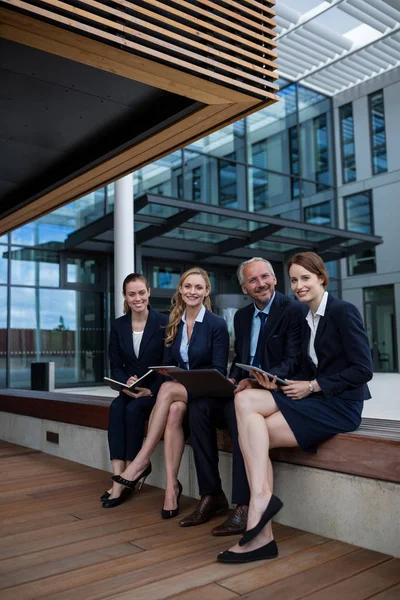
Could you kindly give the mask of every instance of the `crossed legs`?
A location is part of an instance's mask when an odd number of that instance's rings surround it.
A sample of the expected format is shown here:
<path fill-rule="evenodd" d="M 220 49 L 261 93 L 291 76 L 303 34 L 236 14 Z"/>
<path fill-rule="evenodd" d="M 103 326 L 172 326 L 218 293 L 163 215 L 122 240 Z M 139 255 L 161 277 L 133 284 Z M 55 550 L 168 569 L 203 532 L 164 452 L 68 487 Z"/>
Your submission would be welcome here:
<path fill-rule="evenodd" d="M 151 456 L 164 432 L 165 442 L 165 453 L 167 476 L 167 485 L 165 509 L 176 508 L 177 476 L 184 446 L 184 436 L 182 428 L 183 419 L 187 409 L 187 393 L 185 387 L 174 381 L 168 381 L 161 385 L 149 422 L 147 436 L 140 451 L 121 475 L 124 479 L 133 480 L 137 479 L 150 463 Z M 175 505 L 170 508 L 169 504 L 174 501 Z"/>
<path fill-rule="evenodd" d="M 273 492 L 273 475 L 272 466 L 269 456 L 269 449 L 275 447 L 293 447 L 298 445 L 294 435 L 279 409 L 271 393 L 265 390 L 249 389 L 239 393 L 235 397 L 235 403 L 240 445 L 244 461 L 250 489 L 250 498 L 247 529 L 252 529 L 258 523 L 268 504 Z M 273 539 L 271 523 L 269 522 L 258 536 L 241 548 L 237 543 L 231 550 L 236 553 L 247 552 L 254 550 L 263 546 Z"/>

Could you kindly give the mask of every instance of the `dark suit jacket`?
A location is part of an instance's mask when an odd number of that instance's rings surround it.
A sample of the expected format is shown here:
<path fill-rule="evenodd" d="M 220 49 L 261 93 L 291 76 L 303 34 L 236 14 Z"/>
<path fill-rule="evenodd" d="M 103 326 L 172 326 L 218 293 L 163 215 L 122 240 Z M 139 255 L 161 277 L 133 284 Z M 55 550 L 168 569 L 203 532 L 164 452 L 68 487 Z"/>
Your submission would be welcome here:
<path fill-rule="evenodd" d="M 111 377 L 116 380 L 125 383 L 132 375 L 142 376 L 147 372 L 149 366 L 162 364 L 164 349 L 165 328 L 168 322 L 168 316 L 162 314 L 150 308 L 139 351 L 139 358 L 136 357 L 133 348 L 131 317 L 130 312 L 112 322 L 111 328 L 109 346 L 109 356 L 111 371 Z M 148 387 L 156 395 L 163 379 L 155 373 L 153 380 Z"/>
<path fill-rule="evenodd" d="M 188 352 L 190 369 L 216 369 L 224 375 L 227 373 L 227 364 L 229 348 L 229 336 L 226 322 L 223 318 L 207 310 L 204 316 L 203 322 L 195 322 L 190 341 Z M 184 323 L 182 321 L 179 325 L 177 334 L 173 343 L 170 347 L 165 347 L 164 360 L 164 364 L 178 366 L 185 369 L 185 364 L 182 360 L 180 353 L 180 348 Z"/>
<path fill-rule="evenodd" d="M 301 362 L 301 325 L 306 313 L 304 306 L 300 302 L 295 301 L 276 291 L 274 300 L 271 306 L 263 333 L 262 344 L 261 368 L 283 378 L 291 378 L 299 369 Z M 250 356 L 250 345 L 252 321 L 254 313 L 254 303 L 237 311 L 234 318 L 235 340 L 235 356 L 231 369 L 230 376 L 239 381 L 250 374 L 236 367 L 236 363 L 249 364 Z"/>
<path fill-rule="evenodd" d="M 318 368 L 315 367 L 308 355 L 308 348 L 311 331 L 306 320 L 303 324 L 303 334 L 302 351 L 303 359 L 302 368 L 295 378 L 299 380 L 311 380 L 316 378 L 323 392 L 326 397 L 338 396 L 348 400 L 366 400 L 371 398 L 367 384 L 372 377 L 371 351 L 360 313 L 353 304 L 335 298 L 329 294 L 324 317 L 320 317 L 314 345 L 318 361 Z"/>

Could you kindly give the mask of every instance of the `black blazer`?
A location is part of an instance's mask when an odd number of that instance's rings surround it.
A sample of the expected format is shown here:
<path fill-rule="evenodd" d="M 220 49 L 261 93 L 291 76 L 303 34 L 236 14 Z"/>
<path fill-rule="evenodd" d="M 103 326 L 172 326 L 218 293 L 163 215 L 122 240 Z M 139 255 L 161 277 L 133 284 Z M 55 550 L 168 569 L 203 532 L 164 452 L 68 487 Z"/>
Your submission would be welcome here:
<path fill-rule="evenodd" d="M 308 355 L 308 349 L 311 331 L 307 321 L 303 321 L 303 335 L 302 350 L 303 358 L 302 369 L 295 377 L 299 380 L 309 380 L 316 379 L 323 393 L 327 397 L 337 396 L 347 400 L 366 400 L 371 398 L 367 384 L 373 374 L 370 347 L 359 310 L 352 304 L 335 298 L 329 294 L 324 317 L 320 317 L 314 345 L 318 361 L 318 368 L 314 365 Z"/>
<path fill-rule="evenodd" d="M 136 356 L 133 349 L 132 329 L 130 312 L 112 322 L 111 329 L 108 353 L 110 362 L 111 372 L 111 377 L 116 380 L 125 383 L 132 375 L 142 376 L 147 372 L 149 366 L 162 364 L 164 348 L 165 328 L 168 322 L 168 316 L 162 314 L 149 307 L 149 313 L 140 346 L 138 359 Z M 156 395 L 163 379 L 155 373 L 153 380 L 148 387 Z"/>
<path fill-rule="evenodd" d="M 290 378 L 299 370 L 301 363 L 301 327 L 306 311 L 303 305 L 276 291 L 274 300 L 271 306 L 263 333 L 262 343 L 261 368 L 283 378 Z M 237 367 L 236 363 L 249 364 L 250 356 L 250 347 L 252 320 L 254 313 L 254 303 L 237 311 L 234 318 L 235 342 L 235 356 L 231 369 L 230 376 L 238 381 L 250 375 Z"/>
<path fill-rule="evenodd" d="M 195 322 L 190 341 L 188 351 L 190 369 L 216 369 L 224 375 L 227 373 L 227 366 L 229 347 L 229 336 L 226 322 L 223 318 L 207 310 L 204 316 L 203 322 Z M 180 348 L 184 323 L 181 321 L 179 325 L 177 334 L 173 343 L 170 347 L 165 347 L 164 360 L 164 364 L 178 366 L 185 369 L 186 367 L 180 354 Z"/>

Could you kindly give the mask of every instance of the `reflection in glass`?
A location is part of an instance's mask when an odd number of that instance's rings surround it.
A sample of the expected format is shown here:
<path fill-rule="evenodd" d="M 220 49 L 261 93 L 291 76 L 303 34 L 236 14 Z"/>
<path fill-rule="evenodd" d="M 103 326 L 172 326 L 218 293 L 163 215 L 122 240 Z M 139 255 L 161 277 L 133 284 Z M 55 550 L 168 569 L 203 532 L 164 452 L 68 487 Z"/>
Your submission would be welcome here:
<path fill-rule="evenodd" d="M 314 132 L 315 162 L 315 178 L 317 182 L 317 192 L 326 189 L 330 184 L 329 162 L 328 147 L 327 118 L 327 114 L 325 113 L 313 119 Z"/>
<path fill-rule="evenodd" d="M 153 266 L 153 288 L 166 289 L 176 289 L 181 275 L 181 271 L 179 268 L 175 268 L 158 266 Z"/>
<path fill-rule="evenodd" d="M 355 144 L 354 135 L 354 130 L 353 107 L 352 103 L 350 103 L 340 107 L 339 113 L 341 140 L 342 164 L 342 173 L 343 183 L 348 183 L 356 180 Z"/>
<path fill-rule="evenodd" d="M 5 389 L 6 385 L 6 367 L 7 345 L 7 286 L 0 286 L 0 387 Z"/>
<path fill-rule="evenodd" d="M 102 273 L 101 264 L 97 261 L 93 259 L 77 258 L 68 257 L 67 262 L 67 282 L 70 283 L 95 284 L 100 284 L 102 281 Z"/>
<path fill-rule="evenodd" d="M 70 385 L 75 383 L 94 382 L 102 380 L 104 368 L 103 349 L 104 327 L 103 301 L 102 294 L 66 290 L 32 289 L 11 287 L 11 319 L 10 340 L 11 362 L 10 381 L 11 387 L 30 387 L 30 363 L 34 361 L 55 361 L 56 386 Z"/>
<path fill-rule="evenodd" d="M 317 225 L 323 225 L 328 227 L 332 226 L 331 213 L 331 202 L 324 202 L 304 208 L 304 219 L 306 223 Z"/>
<path fill-rule="evenodd" d="M 39 250 L 28 248 L 23 248 L 11 247 L 11 283 L 15 285 L 36 285 L 54 287 L 59 287 L 59 257 L 58 253 L 46 250 Z"/>
<path fill-rule="evenodd" d="M 346 221 L 346 227 L 348 230 L 360 233 L 373 234 L 374 230 L 373 225 L 372 204 L 370 191 L 366 191 L 344 198 Z M 375 248 L 367 248 L 361 252 L 351 255 L 348 259 L 348 275 L 358 275 L 376 272 L 376 259 Z"/>
<path fill-rule="evenodd" d="M 387 160 L 385 122 L 384 103 L 383 90 L 374 93 L 369 96 L 370 126 L 371 134 L 372 165 L 373 175 L 388 171 Z"/>
<path fill-rule="evenodd" d="M 298 127 L 294 126 L 289 129 L 289 143 L 290 165 L 290 173 L 295 176 L 291 180 L 291 195 L 292 199 L 299 197 L 300 193 L 300 180 L 297 178 L 300 174 L 300 155 L 299 150 Z"/>
<path fill-rule="evenodd" d="M 218 162 L 219 186 L 219 204 L 224 207 L 231 208 L 237 208 L 237 164 L 221 158 Z M 226 159 L 234 158 L 234 155 L 231 154 L 226 157 Z"/>
<path fill-rule="evenodd" d="M 8 265 L 8 246 L 6 246 L 0 245 L 0 283 L 7 283 Z"/>
<path fill-rule="evenodd" d="M 398 367 L 398 361 L 396 341 L 395 315 L 394 304 L 394 289 L 393 285 L 364 288 L 365 324 L 370 345 L 374 372 L 390 372 L 397 371 Z"/>

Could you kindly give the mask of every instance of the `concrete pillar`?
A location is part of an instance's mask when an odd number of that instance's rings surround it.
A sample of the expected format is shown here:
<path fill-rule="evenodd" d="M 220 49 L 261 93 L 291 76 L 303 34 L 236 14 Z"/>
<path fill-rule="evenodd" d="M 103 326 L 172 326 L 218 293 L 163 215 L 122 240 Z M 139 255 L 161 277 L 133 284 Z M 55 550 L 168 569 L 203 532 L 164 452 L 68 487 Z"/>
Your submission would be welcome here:
<path fill-rule="evenodd" d="M 129 174 L 115 182 L 114 219 L 114 287 L 115 309 L 115 317 L 117 318 L 123 314 L 123 306 L 122 285 L 123 281 L 128 274 L 134 272 L 135 268 L 134 255 L 134 218 L 133 195 L 133 175 Z"/>

